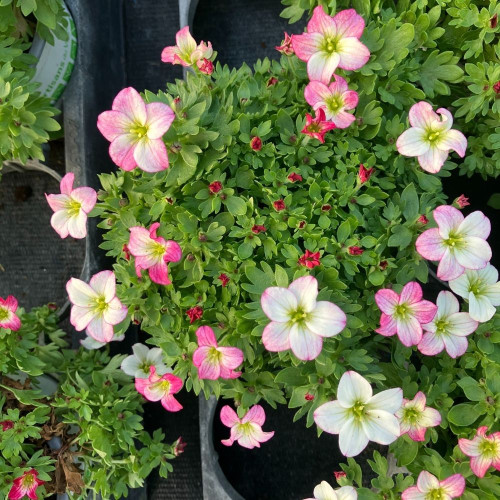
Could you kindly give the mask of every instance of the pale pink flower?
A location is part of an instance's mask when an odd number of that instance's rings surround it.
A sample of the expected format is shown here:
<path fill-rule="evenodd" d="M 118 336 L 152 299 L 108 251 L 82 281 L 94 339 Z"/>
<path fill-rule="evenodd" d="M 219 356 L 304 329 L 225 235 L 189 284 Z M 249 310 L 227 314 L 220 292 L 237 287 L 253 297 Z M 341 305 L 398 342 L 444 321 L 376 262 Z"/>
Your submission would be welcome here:
<path fill-rule="evenodd" d="M 333 123 L 336 127 L 341 129 L 349 127 L 355 119 L 354 115 L 350 114 L 346 110 L 354 109 L 358 103 L 358 96 L 357 92 L 349 90 L 346 80 L 338 75 L 334 75 L 335 81 L 328 86 L 322 82 L 316 81 L 311 81 L 306 87 L 304 93 L 306 101 L 316 110 L 323 109 L 327 120 Z"/>
<path fill-rule="evenodd" d="M 307 62 L 307 69 L 310 81 L 319 81 L 328 84 L 337 67 L 347 70 L 355 70 L 360 68 L 368 61 L 370 53 L 367 47 L 359 41 L 365 26 L 364 20 L 354 9 L 342 10 L 333 17 L 326 14 L 322 6 L 318 6 L 314 10 L 313 15 L 308 24 L 306 33 L 299 35 L 292 35 L 292 46 L 298 58 Z"/>
<path fill-rule="evenodd" d="M 452 359 L 462 355 L 466 352 L 468 345 L 467 336 L 474 332 L 478 326 L 478 322 L 471 318 L 468 312 L 459 312 L 460 308 L 457 298 L 450 291 L 440 291 L 436 302 L 438 309 L 436 314 L 432 321 L 426 324 L 422 325 L 425 333 L 418 345 L 418 350 L 424 354 L 431 356 L 436 355 L 445 349 Z"/>
<path fill-rule="evenodd" d="M 169 165 L 166 146 L 162 138 L 170 127 L 175 117 L 173 110 L 166 104 L 159 102 L 146 104 L 138 92 L 131 86 L 120 91 L 113 102 L 111 111 L 105 111 L 99 115 L 97 125 L 100 131 L 107 140 L 111 142 L 109 149 L 109 154 L 114 163 L 124 170 L 128 171 L 133 170 L 137 166 L 144 171 L 152 173 L 167 169 Z"/>
<path fill-rule="evenodd" d="M 183 407 L 173 395 L 177 393 L 181 390 L 183 383 L 181 379 L 171 373 L 167 373 L 160 376 L 156 373 L 156 368 L 152 365 L 150 368 L 150 374 L 148 378 L 135 378 L 135 384 L 136 390 L 148 400 L 153 402 L 160 401 L 162 405 L 167 411 L 174 412 L 180 411 Z"/>
<path fill-rule="evenodd" d="M 141 278 L 141 270 L 146 268 L 152 281 L 161 285 L 167 285 L 171 284 L 170 278 L 169 280 L 167 262 L 178 262 L 182 256 L 182 252 L 180 246 L 175 241 L 169 240 L 168 241 L 156 234 L 160 224 L 154 222 L 149 229 L 140 226 L 130 227 L 130 239 L 128 243 L 129 253 L 135 257 L 135 265 L 137 276 Z"/>
<path fill-rule="evenodd" d="M 242 351 L 238 348 L 234 347 L 219 347 L 216 340 L 213 330 L 207 326 L 201 326 L 196 332 L 199 346 L 193 354 L 193 363 L 198 369 L 198 375 L 200 379 L 217 380 L 219 377 L 225 379 L 233 379 L 239 377 L 242 373 L 234 370 L 243 363 L 244 356 Z"/>
<path fill-rule="evenodd" d="M 257 447 L 260 448 L 260 443 L 268 442 L 273 436 L 275 431 L 265 432 L 261 429 L 265 421 L 265 412 L 261 405 L 254 405 L 249 409 L 241 420 L 231 406 L 225 405 L 221 410 L 220 417 L 223 424 L 231 429 L 230 438 L 220 441 L 226 446 L 231 446 L 236 440 L 240 446 L 250 449 Z"/>
<path fill-rule="evenodd" d="M 38 487 L 46 483 L 38 478 L 38 471 L 34 469 L 30 469 L 21 476 L 13 480 L 13 484 L 8 494 L 8 500 L 21 500 L 26 496 L 32 500 L 37 500 L 38 498 L 36 491 Z"/>
<path fill-rule="evenodd" d="M 424 393 L 420 391 L 415 395 L 414 400 L 403 399 L 403 403 L 401 408 L 395 414 L 398 418 L 400 422 L 401 435 L 406 434 L 414 441 L 425 441 L 426 428 L 438 426 L 441 422 L 441 415 L 436 409 L 426 406 L 426 397 Z"/>
<path fill-rule="evenodd" d="M 395 414 L 401 407 L 403 398 L 402 388 L 387 389 L 374 396 L 369 382 L 359 374 L 353 371 L 348 371 L 341 376 L 337 391 L 337 400 L 325 403 L 317 408 L 314 413 L 314 419 L 316 423 L 323 431 L 333 434 L 339 434 L 339 445 L 341 453 L 345 456 L 352 457 L 358 455 L 367 445 L 370 440 L 380 444 L 387 445 L 395 441 L 400 435 L 400 426 Z"/>
<path fill-rule="evenodd" d="M 19 330 L 21 326 L 21 322 L 19 318 L 15 313 L 18 307 L 18 301 L 14 296 L 10 295 L 6 299 L 0 298 L 0 328 L 9 329 L 13 331 Z"/>
<path fill-rule="evenodd" d="M 85 329 L 88 335 L 99 342 L 105 343 L 112 341 L 114 334 L 113 326 L 120 323 L 126 318 L 128 309 L 120 301 L 116 296 L 116 281 L 115 274 L 111 271 L 101 271 L 93 276 L 88 284 L 76 278 L 71 278 L 65 286 L 72 305 L 70 319 L 71 323 L 78 332 Z"/>
<path fill-rule="evenodd" d="M 351 486 L 344 486 L 335 490 L 333 488 L 330 484 L 325 481 L 323 481 L 313 489 L 314 498 L 310 498 L 305 500 L 357 500 L 358 496 L 355 488 Z"/>
<path fill-rule="evenodd" d="M 465 478 L 460 474 L 455 474 L 441 481 L 440 481 L 433 475 L 426 471 L 421 471 L 417 480 L 417 485 L 407 488 L 402 494 L 402 500 L 425 500 L 432 499 L 449 500 L 460 497 L 463 493 L 465 489 Z"/>
<path fill-rule="evenodd" d="M 437 310 L 437 306 L 431 302 L 426 300 L 422 300 L 423 295 L 421 286 L 416 282 L 409 282 L 403 288 L 400 295 L 390 289 L 380 289 L 375 295 L 375 300 L 382 313 L 380 320 L 380 327 L 375 331 L 385 336 L 391 336 L 397 334 L 401 342 L 408 347 L 418 344 L 422 337 L 422 324 L 428 324 L 434 317 Z"/>
<path fill-rule="evenodd" d="M 450 150 L 454 150 L 460 157 L 464 157 L 467 145 L 467 139 L 460 131 L 451 128 L 453 121 L 453 116 L 446 108 L 440 108 L 434 113 L 431 104 L 422 101 L 412 106 L 409 112 L 409 120 L 411 128 L 405 131 L 397 140 L 396 145 L 400 154 L 410 157 L 418 157 L 419 164 L 425 171 L 433 173 L 439 172 L 449 154 Z"/>
<path fill-rule="evenodd" d="M 63 177 L 60 183 L 61 194 L 53 194 L 45 195 L 48 203 L 54 213 L 51 218 L 51 225 L 61 238 L 65 238 L 69 235 L 74 238 L 79 239 L 84 238 L 87 233 L 86 225 L 88 213 L 94 208 L 97 200 L 97 195 L 95 190 L 89 187 L 80 187 L 73 190 L 74 174 L 70 172 Z"/>
<path fill-rule="evenodd" d="M 322 143 L 324 143 L 324 135 L 329 131 L 338 127 L 332 122 L 326 121 L 325 116 L 325 112 L 322 107 L 316 110 L 316 115 L 314 119 L 312 117 L 308 112 L 306 115 L 306 122 L 304 127 L 301 132 L 311 137 L 318 139 Z"/>
<path fill-rule="evenodd" d="M 213 51 L 211 43 L 206 44 L 202 41 L 198 46 L 189 31 L 189 25 L 176 32 L 176 45 L 165 47 L 162 52 L 161 57 L 162 62 L 166 63 L 179 64 L 186 67 L 193 66 L 200 61 L 204 59 L 210 59 L 213 53 Z"/>
<path fill-rule="evenodd" d="M 271 321 L 263 331 L 262 340 L 266 349 L 273 352 L 277 352 L 291 349 L 297 358 L 304 360 L 313 360 L 321 353 L 323 342 L 323 337 L 329 337 L 339 334 L 344 328 L 346 324 L 346 315 L 337 305 L 326 301 L 316 301 L 318 293 L 318 282 L 313 276 L 304 276 L 292 282 L 288 288 L 276 287 L 268 287 L 261 296 L 261 305 L 264 312 Z"/>
<path fill-rule="evenodd" d="M 491 248 L 486 241 L 490 233 L 491 227 L 489 219 L 480 211 L 475 211 L 464 218 L 463 214 L 457 209 L 451 206 L 441 205 L 434 210 L 433 215 L 438 227 L 426 230 L 416 239 L 416 248 L 418 253 L 427 260 L 440 261 L 437 271 L 438 277 L 443 280 L 450 281 L 462 275 L 466 269 L 482 269 L 487 265 L 492 256 Z"/>
<path fill-rule="evenodd" d="M 459 447 L 464 454 L 470 457 L 470 467 L 474 474 L 480 478 L 484 477 L 491 465 L 498 471 L 500 471 L 500 432 L 495 432 L 486 436 L 487 426 L 482 426 L 477 429 L 476 436 L 471 440 L 460 438 L 458 442 Z"/>

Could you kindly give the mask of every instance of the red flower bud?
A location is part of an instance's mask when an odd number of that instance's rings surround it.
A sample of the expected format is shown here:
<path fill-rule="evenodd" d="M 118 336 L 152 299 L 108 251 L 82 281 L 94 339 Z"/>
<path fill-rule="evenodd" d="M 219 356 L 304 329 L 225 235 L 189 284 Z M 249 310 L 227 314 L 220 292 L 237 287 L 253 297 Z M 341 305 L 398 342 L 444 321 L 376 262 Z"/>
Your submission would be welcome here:
<path fill-rule="evenodd" d="M 498 14 L 495 14 L 490 20 L 490 26 L 493 30 L 494 29 L 497 27 L 498 23 Z"/>
<path fill-rule="evenodd" d="M 363 164 L 360 164 L 358 175 L 359 178 L 362 184 L 368 181 L 374 171 L 374 167 L 367 169 L 365 168 Z"/>
<path fill-rule="evenodd" d="M 429 220 L 428 219 L 425 215 L 420 215 L 420 216 L 417 220 L 417 222 L 423 225 L 424 225 L 428 224 Z"/>
<path fill-rule="evenodd" d="M 346 473 L 342 471 L 334 471 L 335 478 L 337 481 L 342 478 L 346 477 Z"/>
<path fill-rule="evenodd" d="M 305 227 L 306 223 L 306 221 L 300 221 L 298 225 L 299 230 L 300 229 L 303 229 Z"/>
<path fill-rule="evenodd" d="M 4 432 L 14 427 L 14 422 L 10 420 L 4 420 L 6 421 L 1 421 L 0 424 L 1 427 Z"/>
<path fill-rule="evenodd" d="M 278 79 L 276 77 L 272 77 L 268 80 L 267 84 L 267 88 L 268 87 L 275 85 L 277 82 L 278 84 Z"/>
<path fill-rule="evenodd" d="M 280 46 L 276 46 L 275 48 L 281 53 L 288 56 L 295 54 L 292 46 L 292 38 L 286 31 L 284 34 L 285 37 Z"/>
<path fill-rule="evenodd" d="M 326 212 L 330 211 L 332 207 L 330 206 L 332 205 L 326 204 L 321 207 L 322 212 L 323 211 Z"/>
<path fill-rule="evenodd" d="M 214 194 L 218 193 L 219 192 L 223 189 L 222 183 L 219 181 L 215 181 L 211 183 L 210 183 L 208 187 L 211 193 Z"/>
<path fill-rule="evenodd" d="M 320 252 L 311 252 L 307 249 L 304 254 L 298 259 L 298 264 L 302 266 L 304 266 L 310 269 L 320 265 Z"/>
<path fill-rule="evenodd" d="M 221 282 L 223 287 L 227 286 L 228 282 L 229 284 L 230 279 L 225 273 L 221 273 L 218 278 Z"/>
<path fill-rule="evenodd" d="M 124 253 L 124 257 L 127 261 L 130 260 L 131 255 L 129 250 L 127 244 L 124 244 L 122 248 L 122 250 Z"/>
<path fill-rule="evenodd" d="M 358 246 L 351 246 L 347 248 L 350 255 L 359 255 L 363 254 L 364 251 L 365 250 Z"/>
<path fill-rule="evenodd" d="M 255 151 L 260 151 L 262 148 L 262 140 L 257 136 L 256 136 L 251 139 L 250 144 L 251 149 Z"/>
<path fill-rule="evenodd" d="M 495 92 L 497 95 L 500 94 L 500 80 L 496 82 L 493 86 L 493 88 Z"/>
<path fill-rule="evenodd" d="M 388 266 L 388 262 L 385 260 L 384 260 L 379 263 L 379 267 L 382 271 L 386 269 Z"/>
<path fill-rule="evenodd" d="M 304 400 L 310 401 L 314 400 L 315 396 L 309 393 L 306 393 L 304 397 L 306 399 Z"/>
<path fill-rule="evenodd" d="M 212 61 L 209 60 L 205 58 L 197 61 L 197 66 L 200 71 L 201 72 L 205 74 L 210 75 L 213 73 L 214 67 Z"/>
<path fill-rule="evenodd" d="M 303 179 L 301 175 L 296 173 L 292 173 L 287 176 L 289 177 L 287 177 L 290 182 L 294 183 L 298 181 L 302 181 Z"/>
<path fill-rule="evenodd" d="M 463 208 L 470 205 L 469 200 L 464 194 L 461 194 L 454 202 L 459 208 Z"/>
<path fill-rule="evenodd" d="M 255 234 L 259 234 L 260 232 L 264 232 L 267 230 L 265 226 L 263 225 L 254 225 L 251 229 L 251 231 Z"/>
<path fill-rule="evenodd" d="M 201 306 L 196 306 L 186 311 L 186 313 L 190 320 L 190 324 L 199 319 L 202 318 L 203 314 L 203 310 Z"/>
<path fill-rule="evenodd" d="M 274 202 L 273 201 L 273 205 L 276 211 L 281 211 L 286 209 L 286 206 L 283 200 L 281 199 Z"/>

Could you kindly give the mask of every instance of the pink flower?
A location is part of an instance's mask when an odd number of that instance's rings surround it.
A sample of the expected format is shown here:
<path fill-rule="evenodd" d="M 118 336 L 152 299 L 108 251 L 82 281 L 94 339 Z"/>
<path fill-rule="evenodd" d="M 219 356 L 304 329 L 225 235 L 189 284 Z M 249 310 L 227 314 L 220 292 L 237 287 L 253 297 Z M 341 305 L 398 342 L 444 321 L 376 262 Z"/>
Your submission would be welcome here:
<path fill-rule="evenodd" d="M 264 329 L 262 339 L 265 348 L 273 353 L 291 349 L 297 358 L 301 360 L 313 360 L 321 353 L 324 337 L 331 337 L 340 333 L 345 327 L 347 318 L 344 312 L 335 304 L 327 301 L 316 301 L 318 293 L 318 282 L 313 276 L 304 276 L 292 282 L 288 288 L 278 287 L 268 287 L 261 296 L 261 304 L 263 311 L 271 321 Z"/>
<path fill-rule="evenodd" d="M 367 47 L 359 41 L 365 27 L 365 23 L 362 17 L 358 15 L 354 9 L 340 11 L 332 18 L 325 13 L 321 5 L 314 9 L 313 15 L 307 26 L 307 33 L 292 36 L 292 46 L 298 58 L 307 62 L 307 71 L 311 81 L 319 81 L 328 84 L 337 67 L 347 70 L 355 70 L 361 68 L 368 61 L 370 53 Z"/>
<path fill-rule="evenodd" d="M 322 108 L 316 109 L 316 115 L 313 120 L 312 115 L 306 113 L 306 123 L 304 127 L 301 132 L 311 137 L 318 139 L 322 143 L 324 143 L 324 135 L 329 131 L 338 127 L 332 122 L 326 121 L 325 116 L 325 112 Z"/>
<path fill-rule="evenodd" d="M 9 430 L 13 428 L 14 426 L 14 422 L 10 420 L 0 421 L 0 426 L 2 427 L 2 431 L 4 432 Z"/>
<path fill-rule="evenodd" d="M 469 200 L 464 194 L 462 194 L 453 202 L 456 204 L 457 204 L 459 208 L 465 208 L 465 207 L 470 205 Z"/>
<path fill-rule="evenodd" d="M 401 408 L 395 414 L 400 421 L 400 425 L 401 435 L 408 433 L 408 436 L 414 441 L 424 441 L 427 427 L 434 427 L 440 424 L 441 420 L 440 412 L 432 408 L 425 406 L 426 402 L 426 397 L 424 393 L 419 391 L 415 396 L 413 400 L 403 399 L 403 403 Z"/>
<path fill-rule="evenodd" d="M 231 429 L 230 438 L 220 441 L 226 446 L 231 446 L 236 440 L 240 446 L 250 449 L 257 447 L 260 448 L 260 444 L 269 440 L 274 436 L 274 431 L 268 432 L 262 431 L 262 426 L 265 421 L 265 412 L 261 405 L 255 405 L 250 408 L 242 419 L 239 418 L 234 410 L 226 404 L 221 410 L 220 417 L 223 424 Z"/>
<path fill-rule="evenodd" d="M 256 151 L 260 151 L 262 148 L 262 140 L 257 136 L 253 136 L 250 142 L 250 146 L 252 150 Z"/>
<path fill-rule="evenodd" d="M 19 330 L 21 326 L 21 322 L 19 318 L 15 313 L 18 307 L 18 301 L 14 296 L 10 295 L 6 299 L 0 298 L 0 328 L 9 329 L 13 331 Z"/>
<path fill-rule="evenodd" d="M 358 96 L 357 92 L 349 90 L 346 80 L 337 75 L 334 75 L 335 81 L 328 86 L 322 82 L 316 81 L 311 81 L 306 87 L 304 93 L 306 101 L 312 106 L 314 110 L 323 109 L 325 114 L 326 119 L 333 123 L 336 127 L 341 129 L 349 127 L 355 119 L 353 115 L 344 111 L 354 109 L 358 103 Z"/>
<path fill-rule="evenodd" d="M 451 206 L 441 205 L 434 210 L 433 215 L 438 227 L 427 230 L 416 239 L 416 248 L 419 254 L 427 260 L 440 261 L 437 271 L 438 277 L 443 280 L 450 281 L 462 275 L 466 269 L 476 270 L 485 268 L 492 256 L 491 248 L 486 240 L 490 233 L 491 227 L 489 219 L 480 211 L 476 211 L 470 214 L 465 218 L 459 210 Z"/>
<path fill-rule="evenodd" d="M 278 84 L 278 79 L 275 77 L 270 77 L 268 81 L 267 82 L 266 86 L 269 87 L 275 85 L 277 82 Z"/>
<path fill-rule="evenodd" d="M 38 498 L 36 492 L 37 488 L 45 483 L 43 480 L 38 479 L 38 471 L 34 469 L 30 469 L 21 476 L 15 479 L 8 495 L 8 500 L 20 500 L 26 496 L 32 500 L 37 500 Z"/>
<path fill-rule="evenodd" d="M 273 205 L 276 211 L 281 211 L 286 209 L 286 206 L 283 200 L 281 199 L 276 201 L 275 202 L 274 200 Z"/>
<path fill-rule="evenodd" d="M 130 239 L 128 245 L 129 252 L 135 257 L 135 265 L 137 276 L 141 278 L 141 269 L 148 269 L 151 280 L 155 283 L 162 285 L 167 285 L 171 284 L 168 274 L 167 262 L 176 262 L 180 260 L 182 256 L 182 252 L 180 246 L 175 241 L 169 240 L 168 241 L 156 234 L 160 224 L 156 222 L 147 229 L 143 227 L 137 226 L 130 228 Z"/>
<path fill-rule="evenodd" d="M 243 363 L 244 357 L 243 353 L 239 348 L 233 347 L 219 347 L 216 340 L 213 330 L 207 326 L 201 326 L 196 332 L 199 346 L 193 354 L 193 363 L 198 369 L 198 375 L 200 379 L 217 380 L 219 377 L 225 379 L 231 379 L 238 378 L 242 373 L 233 370 Z"/>
<path fill-rule="evenodd" d="M 97 126 L 106 139 L 111 142 L 109 149 L 109 154 L 114 163 L 124 170 L 128 171 L 132 170 L 137 166 L 144 171 L 152 173 L 167 169 L 169 165 L 167 150 L 162 138 L 170 127 L 175 117 L 173 110 L 166 104 L 158 102 L 146 104 L 138 92 L 133 87 L 128 87 L 119 92 L 112 103 L 112 110 L 101 113 L 98 118 Z"/>
<path fill-rule="evenodd" d="M 358 175 L 359 179 L 362 184 L 368 181 L 373 173 L 374 172 L 374 168 L 373 167 L 368 169 L 362 164 L 360 164 Z"/>
<path fill-rule="evenodd" d="M 426 471 L 421 471 L 418 477 L 417 485 L 407 488 L 402 494 L 402 500 L 418 500 L 435 499 L 450 500 L 461 496 L 465 488 L 465 478 L 460 474 L 455 474 L 449 477 L 444 480 L 440 481 L 433 475 Z"/>
<path fill-rule="evenodd" d="M 208 59 L 204 58 L 202 59 L 197 61 L 197 66 L 200 71 L 200 72 L 205 74 L 210 75 L 213 73 L 214 69 L 213 62 Z"/>
<path fill-rule="evenodd" d="M 196 45 L 196 41 L 189 32 L 189 25 L 176 32 L 176 45 L 165 47 L 162 52 L 161 59 L 163 63 L 180 64 L 186 67 L 192 66 L 196 64 L 204 59 L 210 59 L 213 53 L 213 51 L 211 43 L 206 44 L 202 41 L 199 45 Z"/>
<path fill-rule="evenodd" d="M 186 311 L 186 313 L 190 320 L 190 324 L 191 324 L 197 320 L 202 318 L 203 314 L 203 308 L 200 306 L 196 306 Z"/>
<path fill-rule="evenodd" d="M 76 278 L 71 278 L 65 286 L 72 305 L 70 319 L 71 323 L 78 332 L 86 329 L 87 334 L 94 339 L 102 343 L 110 342 L 115 334 L 113 326 L 122 322 L 127 315 L 128 310 L 116 296 L 116 281 L 115 274 L 111 271 L 103 271 L 94 275 L 88 284 Z"/>
<path fill-rule="evenodd" d="M 295 54 L 292 46 L 292 38 L 287 32 L 283 32 L 285 37 L 280 46 L 276 46 L 275 49 L 281 53 L 288 56 Z"/>
<path fill-rule="evenodd" d="M 348 249 L 349 254 L 354 256 L 355 255 L 361 255 L 365 252 L 364 251 L 361 247 L 357 246 L 349 246 Z"/>
<path fill-rule="evenodd" d="M 459 447 L 464 454 L 470 457 L 470 466 L 474 474 L 480 478 L 484 477 L 490 466 L 492 466 L 498 471 L 500 471 L 500 432 L 496 432 L 486 436 L 487 426 L 482 426 L 477 429 L 476 436 L 471 440 L 460 438 L 458 442 Z"/>
<path fill-rule="evenodd" d="M 230 282 L 230 278 L 224 273 L 221 273 L 217 279 L 220 280 L 223 287 L 226 287 L 229 282 Z"/>
<path fill-rule="evenodd" d="M 448 156 L 450 150 L 456 151 L 460 157 L 464 157 L 467 144 L 467 140 L 461 132 L 451 128 L 453 121 L 453 116 L 446 108 L 440 108 L 436 111 L 442 116 L 440 117 L 433 110 L 431 104 L 422 101 L 412 106 L 409 112 L 410 129 L 406 130 L 397 140 L 396 145 L 400 154 L 410 157 L 418 157 L 419 164 L 425 171 L 433 173 L 439 172 Z"/>
<path fill-rule="evenodd" d="M 456 297 L 450 291 L 441 291 L 438 296 L 437 301 L 438 310 L 432 321 L 426 324 L 422 325 L 425 332 L 421 340 L 418 345 L 418 350 L 424 354 L 432 356 L 441 353 L 445 348 L 450 357 L 455 358 L 462 355 L 466 352 L 468 345 L 467 336 L 474 332 L 478 326 L 478 322 L 471 318 L 468 312 L 459 312 L 459 303 Z"/>
<path fill-rule="evenodd" d="M 54 213 L 51 219 L 51 224 L 54 229 L 63 239 L 69 235 L 76 239 L 80 239 L 85 237 L 87 233 L 86 227 L 87 215 L 95 206 L 97 199 L 97 195 L 95 190 L 89 187 L 80 187 L 73 190 L 74 174 L 70 172 L 63 177 L 60 183 L 61 194 L 55 194 L 45 195 L 48 203 Z"/>
<path fill-rule="evenodd" d="M 375 331 L 385 336 L 391 336 L 397 334 L 401 342 L 408 347 L 418 344 L 422 337 L 422 325 L 430 322 L 435 316 L 437 309 L 436 305 L 426 300 L 422 300 L 422 287 L 416 282 L 409 282 L 403 288 L 400 295 L 390 289 L 379 289 L 375 295 L 375 300 L 382 313 L 380 320 L 380 327 Z"/>
<path fill-rule="evenodd" d="M 310 269 L 320 265 L 321 264 L 320 259 L 320 252 L 312 252 L 306 249 L 305 254 L 304 254 L 298 259 L 298 263 L 299 265 L 304 266 Z"/>
<path fill-rule="evenodd" d="M 135 384 L 136 390 L 148 400 L 151 401 L 161 401 L 162 406 L 168 411 L 173 412 L 179 411 L 184 407 L 172 396 L 181 390 L 183 383 L 181 379 L 171 373 L 167 373 L 161 376 L 157 375 L 155 366 L 151 366 L 149 378 L 135 378 Z"/>
<path fill-rule="evenodd" d="M 290 174 L 287 177 L 289 181 L 293 183 L 298 182 L 303 180 L 303 179 L 301 175 L 294 172 Z"/>

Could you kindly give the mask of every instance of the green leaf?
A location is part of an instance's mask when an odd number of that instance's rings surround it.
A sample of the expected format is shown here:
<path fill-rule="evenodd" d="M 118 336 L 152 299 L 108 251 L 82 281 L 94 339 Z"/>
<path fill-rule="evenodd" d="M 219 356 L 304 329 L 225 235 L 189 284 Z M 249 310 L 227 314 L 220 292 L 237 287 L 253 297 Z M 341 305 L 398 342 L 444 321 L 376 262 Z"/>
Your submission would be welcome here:
<path fill-rule="evenodd" d="M 38 400 L 45 398 L 45 396 L 41 391 L 37 390 L 25 390 L 17 389 L 4 385 L 0 384 L 0 386 L 12 392 L 18 401 L 25 405 L 29 405 L 39 407 L 45 407 L 46 405 Z"/>
<path fill-rule="evenodd" d="M 415 218 L 419 213 L 419 200 L 414 184 L 410 183 L 403 191 L 401 195 L 401 206 L 403 214 L 407 220 L 411 220 Z"/>
<path fill-rule="evenodd" d="M 481 414 L 477 410 L 474 405 L 466 403 L 462 403 L 452 407 L 447 416 L 448 420 L 452 423 L 458 426 L 467 426 L 473 424 Z"/>
<path fill-rule="evenodd" d="M 465 394 L 470 401 L 482 401 L 486 399 L 486 395 L 485 391 L 481 388 L 476 380 L 471 377 L 465 377 L 461 379 L 456 383 L 463 389 Z"/>
<path fill-rule="evenodd" d="M 224 202 L 229 212 L 234 216 L 239 215 L 245 215 L 247 208 L 246 201 L 241 198 L 234 196 L 229 196 Z"/>

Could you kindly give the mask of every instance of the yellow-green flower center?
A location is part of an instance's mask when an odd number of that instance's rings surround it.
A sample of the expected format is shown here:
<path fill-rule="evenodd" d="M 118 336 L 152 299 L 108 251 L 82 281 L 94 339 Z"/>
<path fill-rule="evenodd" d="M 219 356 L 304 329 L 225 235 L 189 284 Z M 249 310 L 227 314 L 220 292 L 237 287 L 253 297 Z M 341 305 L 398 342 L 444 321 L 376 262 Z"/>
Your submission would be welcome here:
<path fill-rule="evenodd" d="M 311 124 L 307 126 L 307 131 L 311 133 L 319 133 L 321 132 L 321 128 L 320 124 L 316 122 L 312 122 Z"/>
<path fill-rule="evenodd" d="M 351 412 L 355 419 L 360 420 L 363 418 L 366 413 L 366 405 L 365 403 L 361 401 L 357 401 L 351 408 Z"/>
<path fill-rule="evenodd" d="M 4 320 L 8 319 L 9 315 L 9 311 L 6 308 L 0 307 L 0 321 L 4 321 Z"/>
<path fill-rule="evenodd" d="M 443 500 L 446 498 L 446 494 L 444 490 L 440 487 L 439 488 L 433 489 L 428 492 L 425 498 L 427 500 Z"/>
<path fill-rule="evenodd" d="M 330 97 L 329 97 L 325 100 L 328 109 L 331 113 L 335 113 L 339 111 L 344 105 L 343 99 L 341 96 L 335 95 Z"/>
<path fill-rule="evenodd" d="M 152 252 L 155 257 L 159 259 L 162 258 L 165 253 L 165 247 L 160 243 L 155 241 L 153 244 Z"/>
<path fill-rule="evenodd" d="M 493 440 L 483 439 L 479 445 L 479 449 L 481 456 L 492 459 L 497 457 L 500 451 L 499 447 L 497 442 Z"/>
<path fill-rule="evenodd" d="M 484 286 L 482 281 L 480 278 L 469 284 L 469 292 L 470 292 L 477 296 L 477 295 L 481 295 L 481 294 L 484 290 Z"/>
<path fill-rule="evenodd" d="M 395 308 L 393 315 L 396 319 L 404 319 L 408 316 L 409 310 L 408 306 L 404 303 L 402 304 L 398 304 Z"/>
<path fill-rule="evenodd" d="M 338 38 L 336 38 L 332 36 L 326 36 L 323 40 L 322 44 L 321 45 L 321 50 L 329 54 L 334 54 L 332 53 L 338 52 Z"/>
<path fill-rule="evenodd" d="M 35 483 L 35 479 L 33 475 L 34 474 L 26 474 L 22 481 L 24 487 L 27 488 L 32 488 Z"/>
<path fill-rule="evenodd" d="M 135 123 L 133 127 L 130 129 L 130 133 L 140 139 L 141 139 L 146 136 L 148 131 L 148 126 L 147 125 L 143 125 L 139 123 Z"/>
<path fill-rule="evenodd" d="M 403 421 L 408 422 L 411 426 L 417 425 L 420 415 L 420 411 L 413 407 L 408 407 L 403 410 Z"/>
<path fill-rule="evenodd" d="M 304 324 L 307 320 L 309 316 L 309 313 L 305 312 L 302 307 L 298 307 L 297 309 L 290 314 L 290 318 L 289 322 L 292 324 Z"/>
<path fill-rule="evenodd" d="M 94 310 L 100 315 L 102 315 L 108 308 L 108 304 L 104 295 L 101 295 L 94 299 Z"/>
<path fill-rule="evenodd" d="M 81 208 L 81 203 L 76 200 L 72 199 L 67 203 L 67 212 L 70 217 L 76 217 L 79 215 Z"/>
<path fill-rule="evenodd" d="M 160 391 L 164 393 L 169 393 L 170 389 L 170 382 L 167 380 L 162 380 L 160 381 L 155 383 L 154 386 L 154 390 L 156 390 Z"/>
<path fill-rule="evenodd" d="M 238 424 L 238 428 L 242 433 L 246 435 L 250 435 L 252 433 L 253 427 L 251 423 L 252 422 L 248 422 L 244 423 Z"/>
<path fill-rule="evenodd" d="M 222 358 L 222 353 L 215 348 L 216 347 L 212 347 L 208 350 L 207 354 L 207 358 L 209 363 L 212 364 L 219 364 Z"/>
<path fill-rule="evenodd" d="M 430 143 L 434 145 L 440 140 L 442 133 L 441 131 L 434 131 L 430 130 L 432 131 L 427 132 L 426 140 Z"/>
<path fill-rule="evenodd" d="M 449 321 L 447 321 L 444 319 L 440 319 L 436 321 L 435 322 L 436 330 L 436 334 L 445 334 L 449 325 Z"/>
<path fill-rule="evenodd" d="M 463 238 L 461 235 L 451 232 L 450 232 L 447 239 L 444 240 L 444 244 L 449 247 L 450 250 L 458 249 L 462 247 L 464 242 Z"/>

